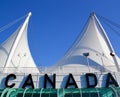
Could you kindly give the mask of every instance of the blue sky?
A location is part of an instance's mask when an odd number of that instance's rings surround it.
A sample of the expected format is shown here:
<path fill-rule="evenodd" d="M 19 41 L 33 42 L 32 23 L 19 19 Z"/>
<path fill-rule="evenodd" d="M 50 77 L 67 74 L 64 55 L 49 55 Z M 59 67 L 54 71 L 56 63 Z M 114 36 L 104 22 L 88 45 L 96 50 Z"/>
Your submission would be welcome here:
<path fill-rule="evenodd" d="M 37 64 L 47 66 L 51 65 L 57 62 L 65 53 L 69 47 L 70 47 L 81 31 L 88 18 L 90 13 L 94 11 L 95 12 L 115 22 L 120 24 L 120 1 L 118 0 L 1 0 L 0 3 L 0 27 L 11 22 L 20 17 L 25 15 L 26 14 L 30 11 L 32 12 L 32 16 L 30 20 L 29 27 L 29 33 L 28 33 L 30 49 L 33 57 L 36 63 Z M 119 43 L 120 38 L 112 34 L 115 34 L 111 32 L 109 32 L 110 40 L 113 41 L 113 46 L 115 46 L 116 53 L 117 52 L 120 56 L 120 45 L 119 47 L 120 41 Z"/>

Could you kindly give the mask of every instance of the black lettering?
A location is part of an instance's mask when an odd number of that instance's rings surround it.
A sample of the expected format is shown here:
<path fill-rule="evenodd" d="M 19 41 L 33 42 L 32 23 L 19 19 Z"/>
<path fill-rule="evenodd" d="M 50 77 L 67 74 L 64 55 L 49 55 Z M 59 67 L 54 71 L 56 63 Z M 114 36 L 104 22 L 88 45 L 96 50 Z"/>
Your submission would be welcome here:
<path fill-rule="evenodd" d="M 14 74 L 10 74 L 6 77 L 5 82 L 5 86 L 9 88 L 13 88 L 15 85 L 15 83 L 12 83 L 10 86 L 8 83 L 10 79 L 16 79 L 16 75 Z"/>
<path fill-rule="evenodd" d="M 85 77 L 86 77 L 86 82 L 87 82 L 87 88 L 93 88 L 96 87 L 97 84 L 97 78 L 95 74 L 92 73 L 86 73 Z M 93 80 L 94 80 L 94 83 L 92 84 L 90 82 L 92 81 L 93 82 Z M 91 78 L 91 81 L 90 78 Z M 92 80 L 92 79 L 94 79 Z"/>
<path fill-rule="evenodd" d="M 53 88 L 56 88 L 56 74 L 53 74 L 53 81 L 51 80 L 47 74 L 45 74 L 44 79 L 44 88 L 47 88 L 47 81 L 50 83 Z"/>
<path fill-rule="evenodd" d="M 29 74 L 24 83 L 22 87 L 23 88 L 27 87 L 28 86 L 34 89 L 34 86 L 32 76 L 33 75 Z"/>
<path fill-rule="evenodd" d="M 66 88 L 68 88 L 70 86 L 74 86 L 75 88 L 79 88 L 78 87 L 72 74 L 70 73 L 67 80 L 65 87 Z"/>
<path fill-rule="evenodd" d="M 114 78 L 111 73 L 108 73 L 106 83 L 106 87 L 109 87 L 109 85 L 115 85 L 117 88 L 119 86 L 115 79 Z"/>

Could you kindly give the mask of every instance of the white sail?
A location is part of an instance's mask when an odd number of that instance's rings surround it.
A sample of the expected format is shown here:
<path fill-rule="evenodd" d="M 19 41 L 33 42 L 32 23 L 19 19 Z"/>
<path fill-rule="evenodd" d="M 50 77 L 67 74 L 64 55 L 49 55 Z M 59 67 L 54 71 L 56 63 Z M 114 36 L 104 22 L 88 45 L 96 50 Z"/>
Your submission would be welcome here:
<path fill-rule="evenodd" d="M 89 19 L 81 34 L 72 46 L 61 60 L 50 68 L 49 70 L 51 70 L 48 72 L 63 72 L 67 73 L 72 72 L 70 73 L 79 72 L 92 72 L 113 71 L 117 71 L 116 64 L 116 60 L 113 55 L 112 57 L 113 51 L 113 49 L 108 38 L 107 37 L 105 32 L 101 25 L 97 19 L 95 15 L 96 14 L 92 14 Z"/>
<path fill-rule="evenodd" d="M 1 72 L 9 73 L 13 73 L 17 72 L 20 73 L 39 73 L 39 71 L 33 60 L 29 49 L 27 35 L 27 29 L 29 20 L 31 13 L 29 13 L 25 21 L 13 34 L 13 35 L 10 36 L 0 47 L 0 62 Z"/>

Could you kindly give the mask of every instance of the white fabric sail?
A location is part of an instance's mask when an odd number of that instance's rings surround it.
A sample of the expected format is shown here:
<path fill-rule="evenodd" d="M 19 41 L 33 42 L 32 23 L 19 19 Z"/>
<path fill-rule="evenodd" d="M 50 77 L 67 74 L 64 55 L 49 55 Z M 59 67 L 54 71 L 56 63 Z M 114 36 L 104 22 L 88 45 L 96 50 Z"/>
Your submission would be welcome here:
<path fill-rule="evenodd" d="M 24 23 L 9 37 L 0 47 L 0 62 L 1 72 L 8 73 L 39 73 L 39 71 L 33 60 L 29 49 L 27 35 L 27 29 L 29 20 L 31 13 L 29 13 Z"/>
<path fill-rule="evenodd" d="M 51 70 L 48 72 L 63 72 L 67 73 L 82 72 L 92 72 L 113 71 L 117 71 L 116 64 L 118 65 L 116 57 L 118 57 L 113 55 L 112 55 L 114 51 L 108 38 L 104 30 L 98 20 L 95 14 L 92 14 L 89 19 L 81 34 L 72 46 L 61 60 L 50 68 L 49 70 Z M 61 68 L 56 68 L 59 67 Z"/>

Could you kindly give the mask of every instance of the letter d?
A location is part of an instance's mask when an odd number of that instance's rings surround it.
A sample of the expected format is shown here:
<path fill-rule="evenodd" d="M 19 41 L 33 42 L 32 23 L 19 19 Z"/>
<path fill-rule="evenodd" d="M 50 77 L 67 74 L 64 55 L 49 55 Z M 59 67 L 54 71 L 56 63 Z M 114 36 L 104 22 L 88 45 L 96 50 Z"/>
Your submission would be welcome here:
<path fill-rule="evenodd" d="M 86 73 L 85 78 L 86 76 L 87 88 L 92 88 L 96 87 L 97 83 L 97 78 L 95 74 L 91 73 Z"/>

